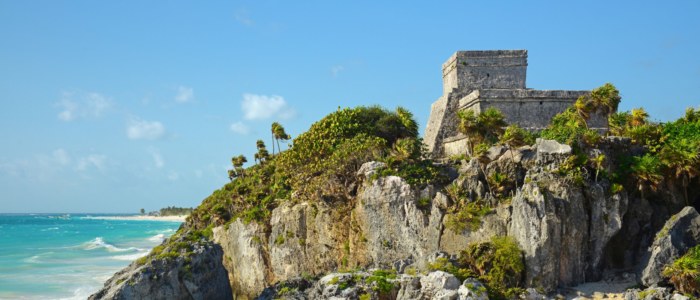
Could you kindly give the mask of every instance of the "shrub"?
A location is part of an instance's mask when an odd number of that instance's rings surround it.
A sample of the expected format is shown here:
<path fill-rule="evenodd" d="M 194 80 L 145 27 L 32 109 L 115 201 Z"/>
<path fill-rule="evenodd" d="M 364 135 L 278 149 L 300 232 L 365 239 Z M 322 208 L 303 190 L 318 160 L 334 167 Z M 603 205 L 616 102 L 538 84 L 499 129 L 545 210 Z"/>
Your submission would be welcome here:
<path fill-rule="evenodd" d="M 521 291 L 520 287 L 522 282 L 522 273 L 524 269 L 523 255 L 516 241 L 510 237 L 493 237 L 490 242 L 480 243 L 475 243 L 468 246 L 467 249 L 461 252 L 459 261 L 461 264 L 469 267 L 487 287 L 490 298 L 500 299 L 511 298 Z"/>
<path fill-rule="evenodd" d="M 692 295 L 696 297 L 700 296 L 700 245 L 699 245 L 692 248 L 684 255 L 665 268 L 663 272 L 663 276 L 669 278 L 669 281 L 673 284 L 675 288 L 683 293 Z"/>
<path fill-rule="evenodd" d="M 446 223 L 446 227 L 456 233 L 461 233 L 465 230 L 469 229 L 471 232 L 479 229 L 481 225 L 481 221 L 482 217 L 492 212 L 491 208 L 478 202 L 470 202 L 456 212 L 448 216 Z"/>

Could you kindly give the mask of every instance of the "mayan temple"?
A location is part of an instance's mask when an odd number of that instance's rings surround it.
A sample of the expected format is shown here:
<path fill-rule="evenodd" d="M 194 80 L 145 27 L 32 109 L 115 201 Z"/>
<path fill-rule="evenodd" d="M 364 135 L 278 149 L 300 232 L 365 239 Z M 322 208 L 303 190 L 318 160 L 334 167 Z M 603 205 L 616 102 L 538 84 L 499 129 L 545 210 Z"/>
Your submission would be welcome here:
<path fill-rule="evenodd" d="M 457 111 L 464 109 L 473 110 L 477 113 L 491 107 L 501 110 L 509 124 L 516 124 L 526 129 L 537 130 L 546 127 L 553 116 L 562 112 L 574 103 L 577 98 L 590 92 L 588 91 L 544 90 L 535 90 L 526 88 L 527 50 L 491 50 L 489 51 L 459 51 L 454 54 L 442 65 L 443 93 L 431 106 L 431 111 L 424 136 L 424 140 L 431 154 L 435 157 L 446 157 L 451 155 L 464 153 L 466 146 L 466 137 L 457 132 L 458 119 Z"/>

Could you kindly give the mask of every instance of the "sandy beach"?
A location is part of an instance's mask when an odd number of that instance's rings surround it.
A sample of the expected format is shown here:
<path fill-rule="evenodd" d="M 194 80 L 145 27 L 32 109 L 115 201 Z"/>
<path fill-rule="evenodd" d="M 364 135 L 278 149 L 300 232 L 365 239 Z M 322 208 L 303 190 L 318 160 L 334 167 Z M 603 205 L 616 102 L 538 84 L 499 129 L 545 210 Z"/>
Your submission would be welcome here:
<path fill-rule="evenodd" d="M 138 215 L 134 215 L 132 216 L 107 216 L 85 217 L 86 218 L 95 219 L 118 220 L 132 220 L 153 221 L 158 221 L 181 222 L 185 222 L 187 215 L 165 216 L 160 216 Z"/>

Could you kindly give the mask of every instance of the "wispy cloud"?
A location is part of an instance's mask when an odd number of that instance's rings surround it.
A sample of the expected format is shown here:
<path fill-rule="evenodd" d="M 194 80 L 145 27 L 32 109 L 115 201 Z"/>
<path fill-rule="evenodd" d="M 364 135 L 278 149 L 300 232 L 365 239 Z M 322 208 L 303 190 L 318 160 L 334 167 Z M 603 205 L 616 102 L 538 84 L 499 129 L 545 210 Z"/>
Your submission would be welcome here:
<path fill-rule="evenodd" d="M 293 108 L 289 107 L 287 103 L 283 97 L 276 95 L 269 96 L 265 95 L 249 94 L 244 94 L 241 106 L 244 113 L 244 118 L 248 120 L 260 120 L 269 119 L 273 117 L 283 119 L 288 119 L 295 116 L 296 112 Z"/>
<path fill-rule="evenodd" d="M 156 168 L 162 168 L 165 166 L 165 162 L 159 150 L 155 148 L 149 148 L 148 151 L 150 153 L 153 160 L 153 162 Z"/>
<path fill-rule="evenodd" d="M 341 71 L 342 72 L 344 70 L 344 66 L 340 65 L 336 65 L 331 68 L 331 73 L 332 77 L 337 77 Z"/>
<path fill-rule="evenodd" d="M 99 170 L 103 170 L 104 168 L 107 157 L 105 155 L 95 154 L 91 154 L 87 156 L 79 159 L 77 163 L 76 170 L 81 171 L 86 171 L 87 169 L 92 167 Z"/>
<path fill-rule="evenodd" d="M 92 92 L 87 93 L 79 92 L 64 92 L 60 101 L 55 104 L 60 110 L 57 115 L 58 119 L 66 122 L 75 120 L 79 118 L 97 118 L 101 116 L 113 106 L 112 101 L 107 97 L 98 93 Z"/>
<path fill-rule="evenodd" d="M 254 21 L 250 18 L 250 16 L 249 12 L 245 9 L 239 9 L 235 11 L 234 16 L 235 20 L 241 24 L 250 27 L 254 25 Z"/>
<path fill-rule="evenodd" d="M 144 139 L 145 140 L 153 140 L 158 139 L 164 136 L 165 132 L 165 126 L 161 122 L 155 121 L 149 121 L 137 119 L 130 119 L 127 123 L 126 133 L 128 138 L 134 140 Z"/>
<path fill-rule="evenodd" d="M 180 174 L 178 172 L 172 171 L 167 175 L 168 179 L 172 181 L 176 181 L 180 179 Z"/>
<path fill-rule="evenodd" d="M 175 101 L 179 103 L 185 103 L 190 102 L 194 100 L 194 93 L 193 88 L 184 86 L 179 86 L 177 89 L 177 93 L 175 97 Z"/>
<path fill-rule="evenodd" d="M 246 135 L 250 133 L 250 128 L 246 125 L 240 121 L 233 123 L 230 126 L 230 130 L 234 132 L 242 135 Z"/>
<path fill-rule="evenodd" d="M 70 172 L 78 172 L 84 179 L 86 174 L 92 169 L 102 171 L 106 169 L 108 160 L 108 156 L 101 154 L 93 153 L 83 156 L 77 156 L 69 154 L 69 152 L 62 148 L 58 148 L 47 154 L 39 154 L 29 158 L 20 158 L 20 159 L 0 161 L 0 172 L 13 177 L 24 178 L 29 180 L 41 182 L 51 180 L 53 181 L 65 178 L 70 178 Z"/>

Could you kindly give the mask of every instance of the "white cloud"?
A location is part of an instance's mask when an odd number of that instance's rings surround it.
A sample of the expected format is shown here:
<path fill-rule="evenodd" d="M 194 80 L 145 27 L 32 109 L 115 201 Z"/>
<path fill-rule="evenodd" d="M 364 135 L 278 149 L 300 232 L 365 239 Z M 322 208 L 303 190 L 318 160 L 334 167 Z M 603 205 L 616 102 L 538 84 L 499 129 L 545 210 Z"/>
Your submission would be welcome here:
<path fill-rule="evenodd" d="M 153 148 L 149 148 L 149 150 L 148 150 L 152 157 L 154 164 L 156 167 L 157 168 L 161 168 L 165 166 L 165 162 L 162 156 L 158 150 L 159 149 Z"/>
<path fill-rule="evenodd" d="M 194 95 L 193 88 L 184 86 L 179 86 L 177 92 L 175 99 L 176 102 L 181 103 L 191 102 L 194 98 Z"/>
<path fill-rule="evenodd" d="M 152 140 L 161 138 L 165 133 L 165 128 L 163 124 L 157 121 L 149 121 L 136 119 L 132 119 L 127 122 L 127 127 L 126 131 L 128 139 L 136 140 L 141 139 Z"/>
<path fill-rule="evenodd" d="M 331 68 L 331 73 L 333 77 L 337 77 L 338 76 L 340 72 L 344 70 L 344 67 L 341 65 L 336 65 Z"/>
<path fill-rule="evenodd" d="M 246 125 L 240 121 L 233 123 L 230 126 L 230 130 L 234 132 L 242 135 L 246 135 L 250 133 L 250 128 Z"/>
<path fill-rule="evenodd" d="M 64 166 L 69 164 L 71 160 L 70 157 L 67 152 L 63 149 L 60 148 L 53 151 L 53 158 L 57 164 Z"/>
<path fill-rule="evenodd" d="M 169 180 L 174 181 L 178 180 L 180 178 L 180 174 L 178 172 L 172 171 L 167 176 Z"/>
<path fill-rule="evenodd" d="M 235 20 L 244 25 L 249 27 L 254 25 L 254 21 L 250 18 L 249 13 L 247 10 L 243 9 L 238 9 L 234 14 L 234 16 Z"/>
<path fill-rule="evenodd" d="M 79 118 L 98 118 L 112 107 L 112 101 L 108 98 L 98 93 L 90 92 L 92 93 L 81 93 L 65 92 L 63 95 L 61 100 L 55 105 L 61 109 L 57 116 L 61 121 L 72 121 Z"/>
<path fill-rule="evenodd" d="M 241 104 L 244 114 L 244 118 L 248 120 L 259 120 L 268 119 L 274 117 L 284 119 L 288 119 L 293 117 L 297 114 L 294 109 L 288 106 L 284 98 L 280 96 L 276 95 L 269 96 L 265 95 L 248 94 L 244 94 L 242 103 Z"/>
<path fill-rule="evenodd" d="M 93 167 L 101 171 L 104 167 L 107 156 L 103 155 L 95 154 L 91 154 L 78 160 L 76 168 L 79 171 L 86 171 L 89 167 Z"/>

